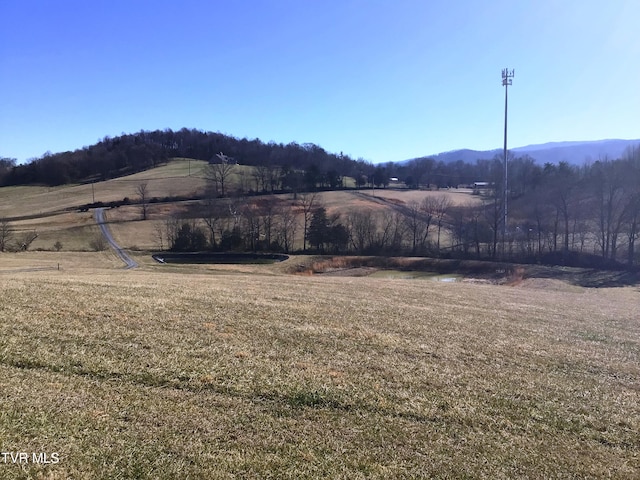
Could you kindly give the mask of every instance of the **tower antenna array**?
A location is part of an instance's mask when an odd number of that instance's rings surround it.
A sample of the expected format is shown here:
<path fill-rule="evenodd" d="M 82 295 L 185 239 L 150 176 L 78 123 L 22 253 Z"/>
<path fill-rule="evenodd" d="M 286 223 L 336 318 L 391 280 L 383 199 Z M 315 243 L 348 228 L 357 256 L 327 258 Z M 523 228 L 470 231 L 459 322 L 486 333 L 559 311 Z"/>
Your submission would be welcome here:
<path fill-rule="evenodd" d="M 505 102 L 504 125 L 504 147 L 503 156 L 504 166 L 503 199 L 504 214 L 503 223 L 503 257 L 505 254 L 505 246 L 507 231 L 508 209 L 507 202 L 508 204 L 508 173 L 507 150 L 507 122 L 508 100 L 508 86 L 512 86 L 512 80 L 514 76 L 514 69 L 510 70 L 506 68 L 502 70 L 502 84 L 505 88 Z"/>

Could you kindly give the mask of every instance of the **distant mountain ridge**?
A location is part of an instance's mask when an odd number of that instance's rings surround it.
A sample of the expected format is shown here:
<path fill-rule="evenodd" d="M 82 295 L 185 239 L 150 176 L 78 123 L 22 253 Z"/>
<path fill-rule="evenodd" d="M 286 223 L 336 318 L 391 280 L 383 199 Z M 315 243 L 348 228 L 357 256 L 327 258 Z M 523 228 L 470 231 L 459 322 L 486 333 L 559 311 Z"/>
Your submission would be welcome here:
<path fill-rule="evenodd" d="M 640 139 L 631 140 L 615 139 L 605 139 L 607 140 L 552 142 L 513 148 L 508 150 L 516 155 L 530 155 L 538 164 L 551 163 L 556 164 L 562 161 L 575 165 L 579 165 L 605 158 L 612 159 L 619 159 L 629 147 L 640 148 Z M 440 153 L 423 157 L 449 163 L 461 160 L 467 163 L 472 163 L 480 159 L 491 159 L 496 155 L 502 155 L 503 150 L 499 149 L 480 151 L 468 149 L 463 149 Z M 398 163 L 405 163 L 410 160 L 406 160 Z"/>

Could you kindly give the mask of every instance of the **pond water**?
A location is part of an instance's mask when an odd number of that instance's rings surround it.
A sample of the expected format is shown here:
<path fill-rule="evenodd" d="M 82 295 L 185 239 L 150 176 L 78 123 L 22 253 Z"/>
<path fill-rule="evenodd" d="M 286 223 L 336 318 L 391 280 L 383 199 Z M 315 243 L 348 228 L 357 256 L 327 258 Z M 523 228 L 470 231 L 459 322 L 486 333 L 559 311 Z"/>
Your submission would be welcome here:
<path fill-rule="evenodd" d="M 237 253 L 212 253 L 188 252 L 180 253 L 169 252 L 165 253 L 158 253 L 151 256 L 159 263 L 184 264 L 271 264 L 289 259 L 288 255 L 280 254 Z"/>
<path fill-rule="evenodd" d="M 463 277 L 457 274 L 441 274 L 432 272 L 416 271 L 390 270 L 380 270 L 370 275 L 370 277 L 376 278 L 399 279 L 414 279 L 435 281 L 448 283 L 461 281 Z"/>

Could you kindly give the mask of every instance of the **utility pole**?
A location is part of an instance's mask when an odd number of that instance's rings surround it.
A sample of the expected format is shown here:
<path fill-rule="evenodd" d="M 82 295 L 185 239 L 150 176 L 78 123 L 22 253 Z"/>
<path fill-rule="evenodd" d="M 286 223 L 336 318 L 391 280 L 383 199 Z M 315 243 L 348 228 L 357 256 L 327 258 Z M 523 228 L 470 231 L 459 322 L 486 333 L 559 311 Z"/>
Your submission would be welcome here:
<path fill-rule="evenodd" d="M 512 85 L 512 80 L 514 76 L 514 70 L 505 69 L 502 70 L 502 84 L 505 88 L 505 104 L 504 127 L 504 158 L 503 156 L 504 164 L 504 178 L 503 205 L 504 209 L 503 228 L 503 258 L 505 255 L 505 251 L 507 231 L 508 209 L 507 202 L 508 204 L 508 173 L 507 150 L 507 126 L 508 86 Z"/>

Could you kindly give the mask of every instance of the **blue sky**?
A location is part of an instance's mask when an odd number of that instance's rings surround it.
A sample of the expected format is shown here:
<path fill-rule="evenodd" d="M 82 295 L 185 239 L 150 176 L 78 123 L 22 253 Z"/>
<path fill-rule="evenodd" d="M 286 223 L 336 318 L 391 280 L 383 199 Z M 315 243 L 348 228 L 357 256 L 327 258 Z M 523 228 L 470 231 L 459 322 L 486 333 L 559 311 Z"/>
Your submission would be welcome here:
<path fill-rule="evenodd" d="M 640 4 L 637 0 L 582 1 L 560 0 L 448 0 L 263 0 L 173 0 L 0 0 L 0 155 L 24 161 L 44 153 L 79 149 L 104 137 L 145 130 L 189 127 L 275 142 L 313 142 L 329 150 L 376 162 L 396 161 L 461 148 L 484 150 L 503 146 L 504 89 L 501 85 L 501 69 L 515 68 L 515 78 L 509 90 L 509 147 L 554 141 L 640 138 L 640 38 L 637 34 Z"/>

